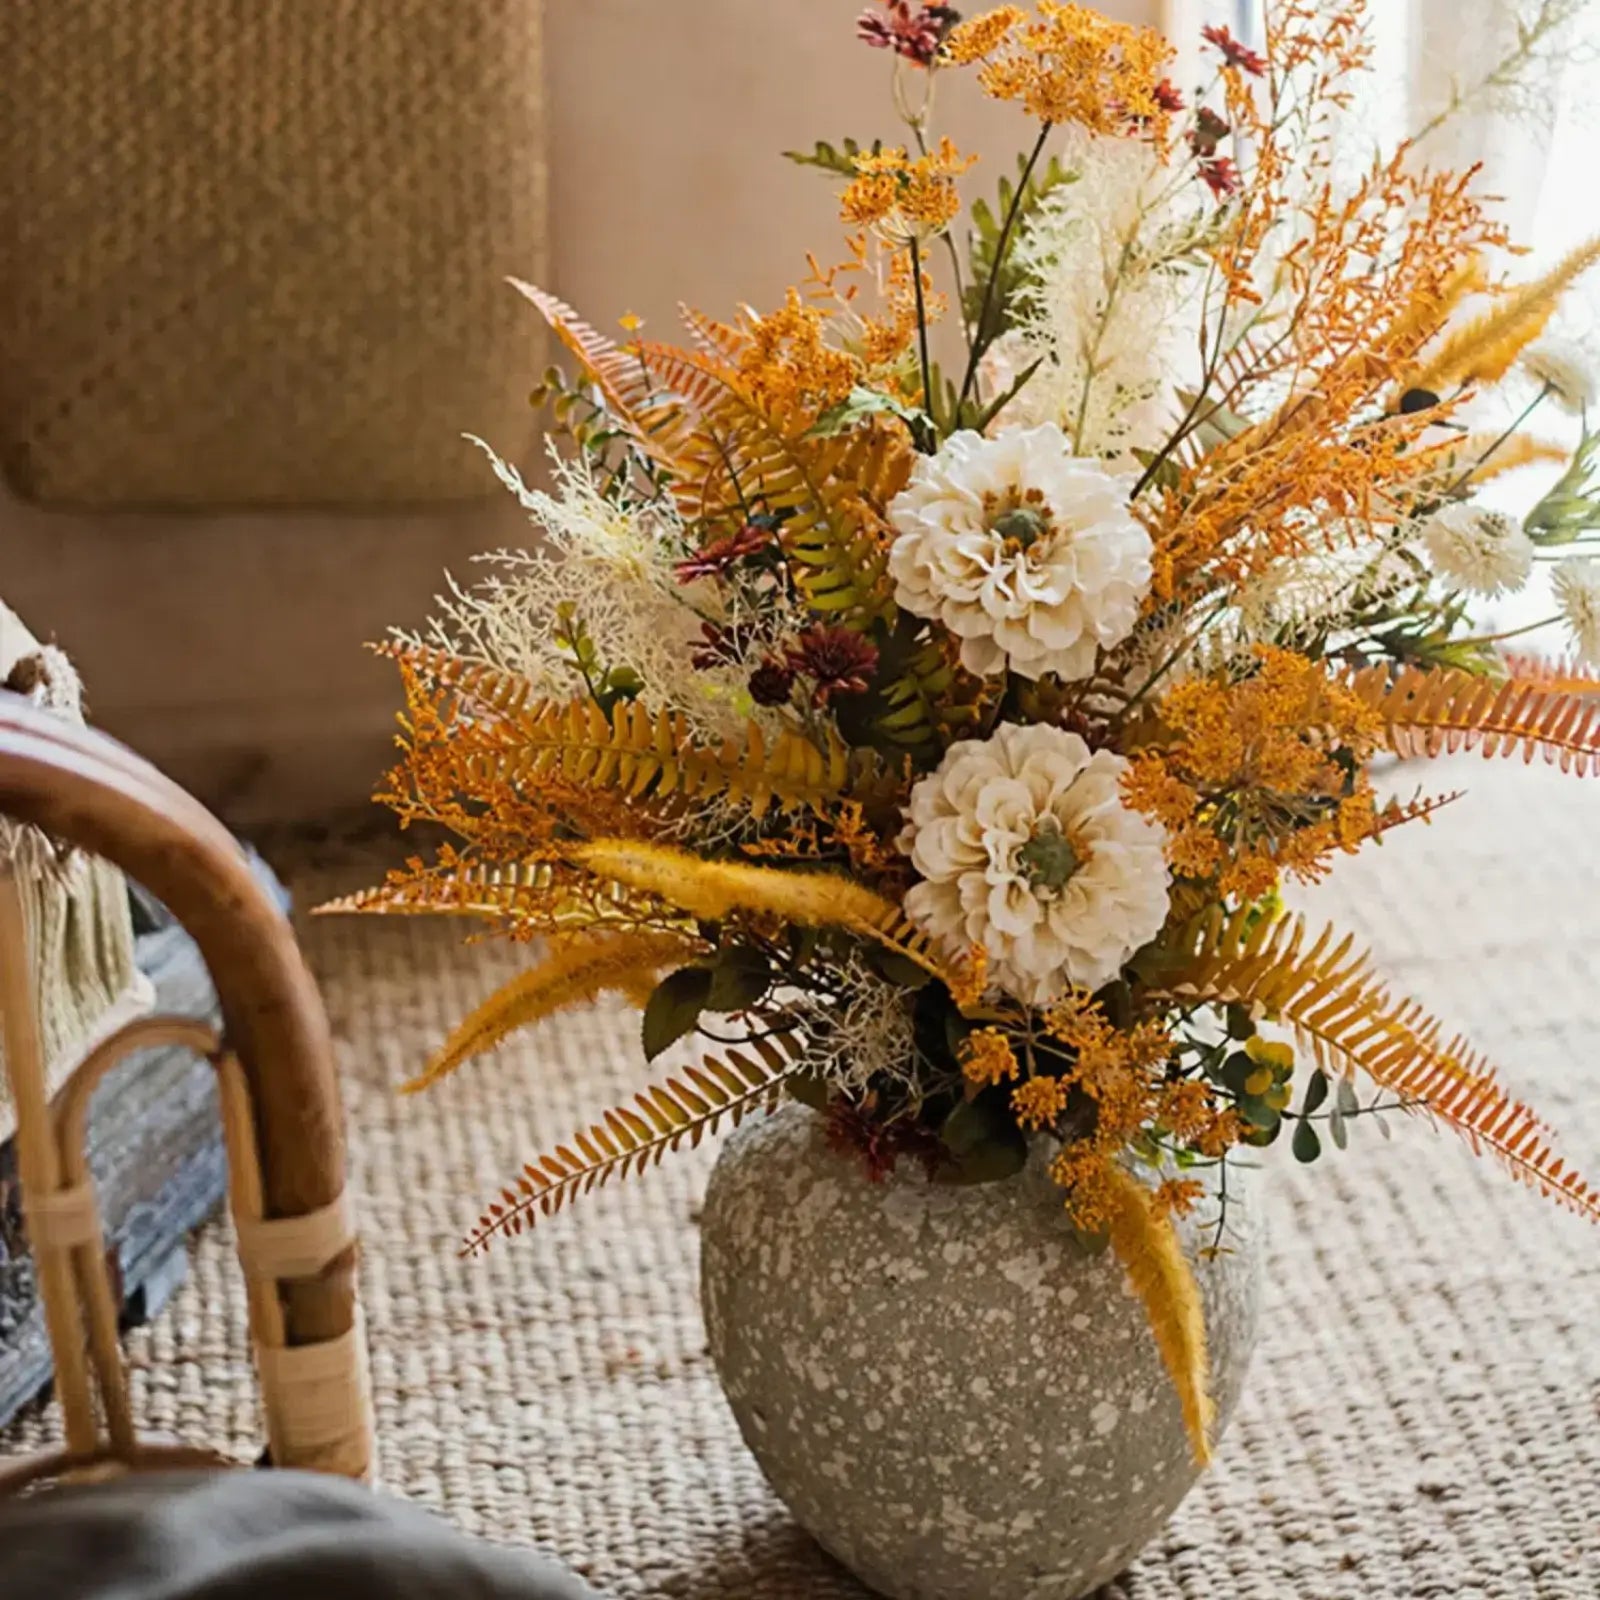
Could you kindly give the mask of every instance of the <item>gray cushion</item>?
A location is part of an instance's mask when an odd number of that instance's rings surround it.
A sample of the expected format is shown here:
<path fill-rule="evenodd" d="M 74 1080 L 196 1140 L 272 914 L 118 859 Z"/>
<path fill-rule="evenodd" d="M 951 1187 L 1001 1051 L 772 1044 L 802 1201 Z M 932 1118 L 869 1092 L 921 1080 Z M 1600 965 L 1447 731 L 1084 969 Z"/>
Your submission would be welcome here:
<path fill-rule="evenodd" d="M 337 1479 L 286 1471 L 143 1474 L 95 1485 L 57 1489 L 33 1498 L 0 1504 L 0 1536 L 6 1600 L 596 1600 L 592 1591 L 569 1574 L 533 1555 L 477 1544 L 415 1507 Z"/>

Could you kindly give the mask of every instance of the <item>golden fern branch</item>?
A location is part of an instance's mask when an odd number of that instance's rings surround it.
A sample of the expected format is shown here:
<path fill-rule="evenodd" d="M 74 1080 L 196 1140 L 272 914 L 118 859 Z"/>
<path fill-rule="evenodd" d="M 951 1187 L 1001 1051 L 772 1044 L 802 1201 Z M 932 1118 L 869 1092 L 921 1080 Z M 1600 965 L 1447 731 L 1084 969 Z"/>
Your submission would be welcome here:
<path fill-rule="evenodd" d="M 644 342 L 639 356 L 654 382 L 683 401 L 679 433 L 669 442 L 680 484 L 679 501 L 689 516 L 720 515 L 741 504 L 757 486 L 765 509 L 784 514 L 782 544 L 795 579 L 812 608 L 832 614 L 847 625 L 865 626 L 894 614 L 882 512 L 909 474 L 910 445 L 896 430 L 868 426 L 831 440 L 812 438 L 804 428 L 776 415 L 742 380 L 736 369 L 712 354 Z"/>
<path fill-rule="evenodd" d="M 1507 653 L 1501 658 L 1507 682 L 1558 694 L 1579 695 L 1592 695 L 1600 693 L 1600 673 L 1574 656 L 1549 658 L 1523 653 Z"/>
<path fill-rule="evenodd" d="M 1573 694 L 1514 679 L 1503 681 L 1452 669 L 1429 670 L 1378 666 L 1355 672 L 1349 683 L 1355 693 L 1382 721 L 1387 745 L 1401 756 L 1431 756 L 1479 749 L 1487 757 L 1520 755 L 1529 762 L 1537 755 L 1583 777 L 1600 766 L 1600 705 Z"/>
<path fill-rule="evenodd" d="M 1532 1110 L 1508 1094 L 1484 1059 L 1459 1037 L 1446 1042 L 1440 1024 L 1413 1001 L 1396 1001 L 1371 971 L 1368 956 L 1326 928 L 1308 946 L 1304 918 L 1253 919 L 1248 909 L 1225 918 L 1217 914 L 1190 923 L 1162 969 L 1152 975 L 1152 991 L 1159 996 L 1257 1008 L 1291 1028 L 1318 1067 L 1331 1075 L 1348 1076 L 1358 1070 L 1409 1108 L 1424 1111 L 1455 1129 L 1475 1151 L 1492 1152 L 1518 1179 L 1579 1214 L 1600 1222 L 1600 1195 L 1550 1150 L 1545 1126 Z"/>
<path fill-rule="evenodd" d="M 753 1110 L 777 1104 L 785 1081 L 802 1070 L 806 1040 L 797 1032 L 758 1040 L 684 1069 L 684 1074 L 639 1092 L 630 1105 L 616 1107 L 565 1144 L 525 1165 L 519 1178 L 488 1206 L 466 1241 L 464 1254 L 481 1252 L 496 1235 L 518 1235 L 542 1217 L 554 1214 L 574 1198 L 619 1177 L 641 1172 L 687 1142 L 692 1148 L 725 1121 L 735 1126 Z"/>
<path fill-rule="evenodd" d="M 491 864 L 456 859 L 425 866 L 420 864 L 392 875 L 388 883 L 339 897 L 315 908 L 315 914 L 343 914 L 460 916 L 502 922 L 520 936 L 558 935 L 590 930 L 621 933 L 680 932 L 690 926 L 682 914 L 655 897 L 576 872 L 561 863 L 538 861 Z"/>
<path fill-rule="evenodd" d="M 1210 1438 L 1216 1409 L 1209 1391 L 1209 1362 L 1203 1308 L 1198 1285 L 1170 1217 L 1155 1210 L 1150 1191 L 1122 1167 L 1112 1164 L 1114 1204 L 1109 1230 L 1110 1242 L 1146 1312 L 1152 1335 L 1178 1396 L 1185 1428 L 1196 1463 L 1203 1467 L 1211 1462 Z"/>
<path fill-rule="evenodd" d="M 609 991 L 636 996 L 640 979 L 705 948 L 690 934 L 635 933 L 579 938 L 560 943 L 537 964 L 504 984 L 462 1020 L 418 1076 L 403 1085 L 403 1093 L 416 1093 L 440 1081 L 468 1061 L 498 1046 L 510 1035 L 574 1005 L 586 1003 Z"/>

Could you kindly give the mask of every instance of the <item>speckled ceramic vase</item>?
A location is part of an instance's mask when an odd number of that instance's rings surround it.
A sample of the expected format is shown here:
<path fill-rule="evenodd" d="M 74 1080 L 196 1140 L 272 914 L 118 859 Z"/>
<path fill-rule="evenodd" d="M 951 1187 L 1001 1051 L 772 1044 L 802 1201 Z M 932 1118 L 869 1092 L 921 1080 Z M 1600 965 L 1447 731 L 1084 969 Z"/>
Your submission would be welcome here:
<path fill-rule="evenodd" d="M 777 1492 L 810 1534 L 869 1585 L 894 1600 L 1076 1600 L 1118 1573 L 1163 1526 L 1197 1478 L 1178 1406 L 1144 1319 L 1113 1256 L 1088 1254 L 1076 1244 L 1040 1158 L 1012 1180 L 970 1187 L 932 1185 L 912 1170 L 870 1185 L 856 1163 L 829 1148 L 817 1113 L 794 1103 L 744 1125 L 725 1146 L 710 1183 L 703 1218 L 702 1293 L 711 1353 L 744 1437 Z M 1224 1424 L 1241 1390 L 1258 1320 L 1259 1252 L 1255 1194 L 1229 1191 L 1230 1252 L 1200 1266 L 1216 1400 Z"/>

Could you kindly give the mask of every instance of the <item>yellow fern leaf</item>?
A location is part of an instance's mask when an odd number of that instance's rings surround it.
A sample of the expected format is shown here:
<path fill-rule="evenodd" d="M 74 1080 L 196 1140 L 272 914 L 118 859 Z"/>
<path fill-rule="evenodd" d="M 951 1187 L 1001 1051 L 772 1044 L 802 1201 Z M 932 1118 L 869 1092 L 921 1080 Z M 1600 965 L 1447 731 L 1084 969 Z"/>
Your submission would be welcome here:
<path fill-rule="evenodd" d="M 571 848 L 570 858 L 594 874 L 659 897 L 702 919 L 719 920 L 735 910 L 769 913 L 806 926 L 869 926 L 892 921 L 899 913 L 896 905 L 848 878 L 833 873 L 789 871 L 734 862 L 708 860 L 676 847 L 623 839 L 597 839 Z"/>
<path fill-rule="evenodd" d="M 1204 1468 L 1211 1460 L 1210 1439 L 1216 1408 L 1209 1392 L 1209 1361 L 1202 1303 L 1198 1285 L 1171 1218 L 1154 1210 L 1149 1189 L 1119 1166 L 1112 1165 L 1115 1206 L 1109 1226 L 1110 1242 L 1144 1308 L 1157 1347 L 1178 1395 L 1184 1424 L 1196 1462 Z"/>
<path fill-rule="evenodd" d="M 1547 274 L 1504 295 L 1494 306 L 1453 333 L 1404 381 L 1403 387 L 1440 393 L 1457 384 L 1497 382 L 1509 372 L 1519 354 L 1543 332 L 1567 288 L 1600 259 L 1600 237 L 1574 249 Z"/>
<path fill-rule="evenodd" d="M 621 1176 L 641 1172 L 687 1142 L 692 1148 L 725 1121 L 735 1126 L 753 1110 L 777 1104 L 785 1081 L 803 1069 L 804 1038 L 797 1033 L 762 1039 L 686 1068 L 682 1076 L 641 1091 L 630 1104 L 616 1107 L 564 1144 L 526 1164 L 519 1178 L 487 1207 L 465 1243 L 464 1253 L 479 1253 L 498 1235 L 518 1235 L 542 1216 L 554 1214 L 574 1198 Z"/>
<path fill-rule="evenodd" d="M 611 990 L 634 993 L 643 974 L 657 972 L 703 947 L 688 935 L 629 934 L 582 938 L 560 943 L 538 964 L 505 984 L 461 1021 L 419 1075 L 402 1086 L 405 1093 L 415 1093 L 440 1081 L 466 1062 L 498 1046 L 513 1033 L 575 1005 L 586 1003 Z"/>
<path fill-rule="evenodd" d="M 389 883 L 331 900 L 314 908 L 314 914 L 423 915 L 461 916 L 497 921 L 522 936 L 568 934 L 590 930 L 610 932 L 677 932 L 693 930 L 681 913 L 657 899 L 614 883 L 600 882 L 560 864 L 541 862 L 488 864 L 457 860 L 425 866 L 420 864 L 394 875 Z"/>
<path fill-rule="evenodd" d="M 1530 763 L 1536 755 L 1582 777 L 1600 767 L 1600 706 L 1571 693 L 1515 679 L 1504 681 L 1452 669 L 1431 670 L 1377 666 L 1358 671 L 1350 680 L 1351 689 L 1381 718 L 1387 743 L 1398 755 L 1411 757 L 1479 750 L 1487 757 L 1520 755 Z"/>
<path fill-rule="evenodd" d="M 1600 1222 L 1600 1195 L 1550 1149 L 1546 1124 L 1503 1088 L 1487 1062 L 1459 1037 L 1446 1041 L 1440 1024 L 1414 1002 L 1393 1000 L 1349 935 L 1337 942 L 1327 927 L 1307 946 L 1304 918 L 1254 919 L 1248 908 L 1227 919 L 1216 914 L 1191 923 L 1150 983 L 1154 997 L 1242 1005 L 1290 1026 L 1314 1063 L 1330 1075 L 1347 1076 L 1359 1071 L 1411 1109 L 1425 1112 L 1454 1129 L 1475 1151 L 1490 1151 L 1520 1180 L 1576 1213 Z"/>

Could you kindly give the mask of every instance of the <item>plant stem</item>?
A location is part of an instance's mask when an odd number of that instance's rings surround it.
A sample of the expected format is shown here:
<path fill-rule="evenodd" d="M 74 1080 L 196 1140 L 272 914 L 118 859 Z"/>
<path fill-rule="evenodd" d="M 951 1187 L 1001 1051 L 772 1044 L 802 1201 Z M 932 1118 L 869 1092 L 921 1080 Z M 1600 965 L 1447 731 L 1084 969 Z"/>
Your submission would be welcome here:
<path fill-rule="evenodd" d="M 1013 233 L 1034 170 L 1044 150 L 1052 125 L 1046 121 L 1028 157 L 1002 227 L 991 272 L 972 334 L 971 347 L 956 407 L 958 413 L 972 391 L 976 379 L 979 362 L 990 341 L 986 333 L 1001 275 L 1004 269 Z"/>
<path fill-rule="evenodd" d="M 919 353 L 923 396 L 923 408 L 930 418 L 934 415 L 931 382 L 931 365 L 929 351 L 927 321 L 919 247 L 916 237 L 912 236 L 909 241 L 909 246 L 918 328 Z"/>

